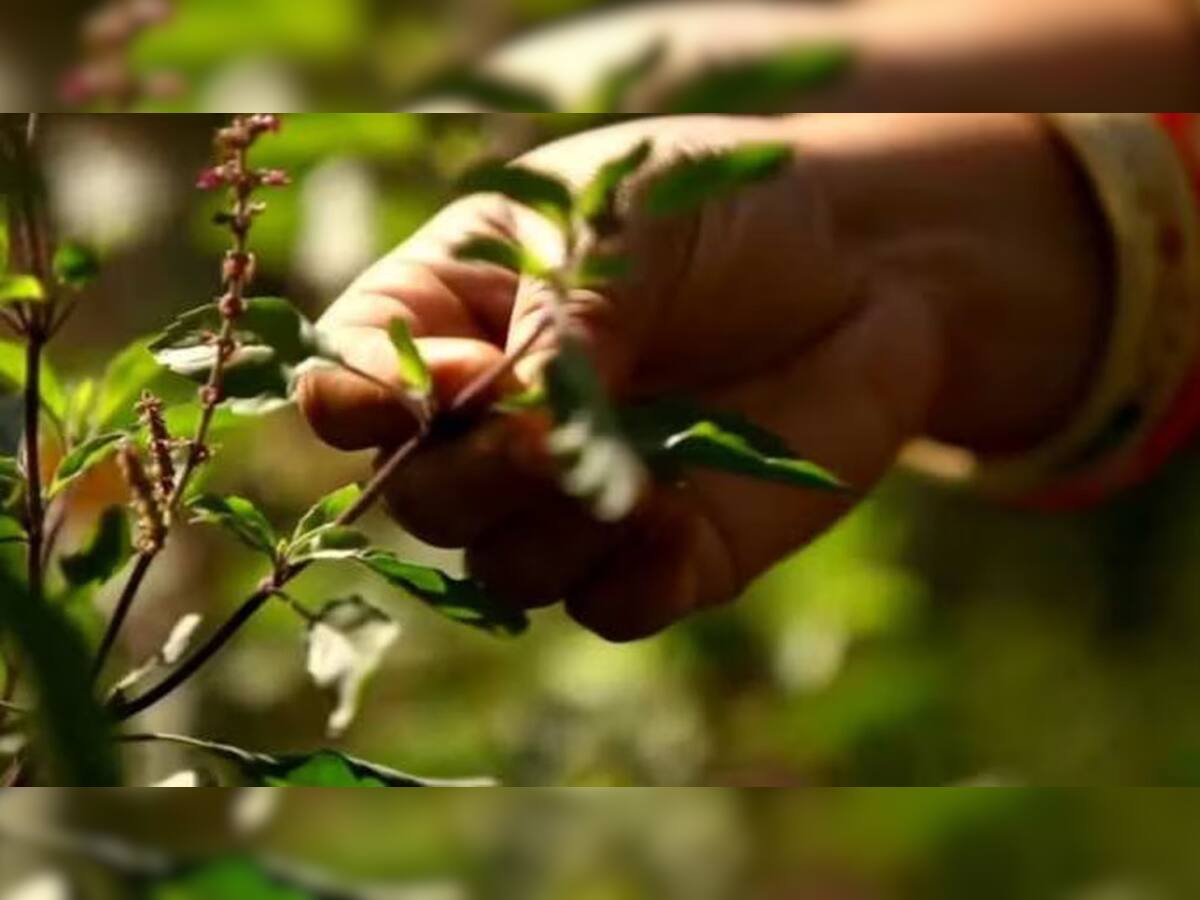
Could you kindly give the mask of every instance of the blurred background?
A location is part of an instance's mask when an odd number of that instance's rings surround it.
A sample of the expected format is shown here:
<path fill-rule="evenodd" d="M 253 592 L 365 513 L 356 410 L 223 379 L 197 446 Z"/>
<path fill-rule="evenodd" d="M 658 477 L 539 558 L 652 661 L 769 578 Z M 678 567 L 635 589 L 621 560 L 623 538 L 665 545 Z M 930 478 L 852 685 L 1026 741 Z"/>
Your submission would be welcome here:
<path fill-rule="evenodd" d="M 457 627 L 339 566 L 309 572 L 295 592 L 310 605 L 358 591 L 395 614 L 404 628 L 343 746 L 357 755 L 428 776 L 493 775 L 510 785 L 694 785 L 1200 784 L 1200 705 L 1195 703 L 1200 615 L 1200 466 L 1183 456 L 1155 482 L 1093 513 L 1052 516 L 1001 510 L 897 473 L 866 505 L 807 551 L 762 578 L 739 603 L 632 646 L 611 646 L 575 628 L 559 610 L 538 613 L 530 635 L 510 642 Z M 215 199 L 192 188 L 219 119 L 201 116 L 52 116 L 43 125 L 52 196 L 63 230 L 105 248 L 105 270 L 61 340 L 53 359 L 69 382 L 102 366 L 123 346 L 211 296 L 224 237 L 208 220 Z M 294 115 L 254 152 L 260 165 L 288 167 L 297 183 L 273 194 L 252 238 L 262 262 L 257 291 L 289 297 L 313 317 L 372 259 L 399 241 L 450 196 L 455 175 L 482 154 L 511 153 L 563 130 L 561 117 L 390 115 Z M 267 608 L 190 690 L 155 710 L 145 725 L 267 751 L 319 746 L 329 703 L 304 674 L 302 623 L 281 603 Z M 367 473 L 370 459 L 322 449 L 293 411 L 284 411 L 223 432 L 212 488 L 252 497 L 280 524 L 292 522 L 318 496 Z M 262 574 L 256 561 L 208 529 L 194 529 L 172 546 L 127 632 L 124 659 L 136 663 L 153 654 L 180 616 L 199 611 L 210 628 L 249 593 Z M 98 512 L 119 497 L 117 476 L 101 471 L 77 491 L 65 540 L 80 541 Z M 188 753 L 156 746 L 129 752 L 139 784 L 184 768 Z M 93 598 L 80 595 L 69 608 L 76 621 L 95 638 L 113 586 Z M 426 553 L 380 516 L 370 524 L 379 541 L 405 552 Z"/>
<path fill-rule="evenodd" d="M 134 46 L 131 56 L 139 71 L 167 70 L 183 77 L 183 92 L 167 101 L 142 103 L 147 108 L 205 111 L 381 110 L 394 108 L 437 74 L 477 58 L 506 38 L 590 9 L 621 5 L 610 0 L 305 0 L 299 15 L 292 0 L 173 0 L 175 14 L 167 24 L 149 30 Z M 94 0 L 10 0 L 0 15 L 0 110 L 47 109 L 56 104 L 56 90 L 63 77 L 81 58 L 81 26 L 88 14 L 105 5 Z"/>
<path fill-rule="evenodd" d="M 207 891 L 190 893 L 178 880 L 137 897 L 158 900 L 564 900 L 1086 900 L 1187 900 L 1200 890 L 1191 844 L 1198 825 L 1194 792 L 1136 791 L 1085 792 L 1002 788 L 841 791 L 693 789 L 367 792 L 257 789 L 244 793 L 277 795 L 281 805 L 265 811 L 260 798 L 226 791 L 15 791 L 0 797 L 0 823 L 19 821 L 27 833 L 55 822 L 51 834 L 79 845 L 100 831 L 111 837 L 101 852 L 124 854 L 129 864 L 142 864 L 147 851 L 209 855 Z M 0 896 L 8 900 L 128 900 L 102 868 L 81 863 L 81 854 L 34 851 L 23 840 L 0 841 Z M 253 865 L 300 883 L 322 885 L 328 892 L 266 890 Z M 82 895 L 52 893 L 65 873 L 84 888 Z M 247 818 L 255 818 L 253 833 L 246 835 Z"/>

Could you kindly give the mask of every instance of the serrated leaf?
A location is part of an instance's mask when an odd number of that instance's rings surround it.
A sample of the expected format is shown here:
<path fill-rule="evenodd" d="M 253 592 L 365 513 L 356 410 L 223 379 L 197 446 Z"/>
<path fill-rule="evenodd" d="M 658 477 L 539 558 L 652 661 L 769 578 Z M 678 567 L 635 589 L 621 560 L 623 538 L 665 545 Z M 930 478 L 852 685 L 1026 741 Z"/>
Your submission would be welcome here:
<path fill-rule="evenodd" d="M 616 201 L 620 188 L 643 167 L 650 157 L 653 147 L 652 141 L 647 139 L 640 142 L 624 155 L 608 162 L 602 166 L 580 192 L 576 208 L 581 217 L 593 225 L 605 226 L 614 218 Z"/>
<path fill-rule="evenodd" d="M 60 562 L 61 571 L 69 584 L 75 588 L 94 583 L 104 584 L 121 568 L 131 555 L 133 550 L 127 512 L 121 507 L 109 507 L 101 516 L 93 533 L 81 549 L 76 553 L 64 556 Z"/>
<path fill-rule="evenodd" d="M 491 164 L 478 168 L 464 178 L 460 186 L 464 193 L 496 193 L 537 211 L 557 222 L 564 223 L 570 219 L 573 203 L 571 191 L 567 184 L 555 177 L 518 164 L 507 165 Z"/>
<path fill-rule="evenodd" d="M 688 114 L 719 110 L 726 113 L 778 112 L 785 108 L 792 109 L 805 94 L 833 83 L 846 74 L 853 63 L 853 50 L 845 46 L 799 46 L 749 59 L 714 67 L 681 87 L 663 102 L 662 111 L 673 114 Z"/>
<path fill-rule="evenodd" d="M 749 144 L 678 161 L 650 183 L 644 198 L 645 209 L 652 216 L 675 216 L 694 212 L 706 203 L 729 194 L 745 186 L 771 178 L 783 171 L 792 158 L 792 149 L 787 144 Z"/>
<path fill-rule="evenodd" d="M 648 481 L 648 475 L 637 454 L 627 440 L 591 360 L 578 342 L 567 340 L 546 368 L 544 377 L 549 405 L 557 425 L 549 439 L 549 446 L 560 466 L 560 484 L 566 492 L 587 502 L 597 518 L 603 521 L 619 521 L 633 510 Z"/>
<path fill-rule="evenodd" d="M 112 432 L 88 439 L 69 452 L 61 461 L 47 492 L 47 498 L 54 498 L 72 483 L 97 466 L 111 458 L 116 453 L 119 443 L 128 436 L 123 432 Z"/>
<path fill-rule="evenodd" d="M 555 103 L 539 88 L 491 74 L 472 71 L 457 71 L 443 76 L 422 93 L 435 99 L 446 98 L 471 102 L 489 111 L 502 112 L 549 113 L 557 111 Z"/>
<path fill-rule="evenodd" d="M 272 525 L 254 503 L 242 497 L 231 496 L 203 495 L 188 501 L 188 508 L 194 513 L 193 522 L 203 524 L 213 524 L 228 530 L 247 546 L 272 558 L 276 555 L 278 538 Z"/>
<path fill-rule="evenodd" d="M 730 472 L 803 488 L 836 491 L 846 489 L 846 485 L 835 475 L 816 464 L 797 456 L 783 439 L 735 414 L 703 409 L 690 402 L 666 400 L 621 411 L 625 428 L 642 454 L 654 464 L 673 466 L 694 466 Z"/>
<path fill-rule="evenodd" d="M 665 40 L 656 40 L 631 59 L 615 67 L 603 76 L 590 99 L 585 103 L 582 112 L 608 114 L 633 112 L 628 107 L 630 97 L 638 87 L 653 75 L 662 65 L 666 58 L 667 44 Z M 719 109 L 724 112 L 722 107 L 712 107 L 708 111 Z"/>
<path fill-rule="evenodd" d="M 488 263 L 499 266 L 515 273 L 541 276 L 549 269 L 546 265 L 533 251 L 519 243 L 489 236 L 476 235 L 454 248 L 454 257 L 462 261 Z"/>
<path fill-rule="evenodd" d="M 223 381 L 223 395 L 237 411 L 248 414 L 270 411 L 290 401 L 298 368 L 310 360 L 335 358 L 319 337 L 314 326 L 286 300 L 279 298 L 254 298 L 248 300 L 235 332 L 238 348 L 226 365 Z M 222 319 L 216 307 L 211 304 L 189 311 L 178 318 L 148 346 L 160 365 L 195 382 L 206 383 L 216 359 L 216 349 L 211 338 L 221 330 Z"/>
<path fill-rule="evenodd" d="M 18 274 L 0 275 L 0 306 L 11 303 L 32 302 L 40 302 L 46 299 L 45 289 L 39 279 L 32 275 Z"/>
<path fill-rule="evenodd" d="M 100 261 L 96 253 L 86 246 L 75 243 L 63 243 L 57 249 L 54 256 L 52 266 L 55 277 L 60 283 L 77 290 L 84 288 L 98 276 L 100 269 Z"/>
<path fill-rule="evenodd" d="M 334 524 L 336 520 L 354 505 L 362 497 L 362 489 L 356 484 L 350 484 L 325 496 L 310 508 L 301 519 L 294 533 L 294 540 L 300 540 L 321 528 Z"/>
<path fill-rule="evenodd" d="M 413 337 L 408 323 L 402 319 L 395 319 L 390 323 L 388 331 L 393 347 L 396 351 L 397 361 L 401 377 L 407 389 L 416 397 L 426 399 L 432 394 L 433 386 L 432 374 L 421 355 Z"/>
<path fill-rule="evenodd" d="M 472 581 L 453 578 L 434 568 L 402 561 L 393 554 L 382 550 L 371 550 L 354 557 L 357 561 L 393 585 L 419 598 L 439 612 L 455 621 L 493 633 L 518 635 L 528 628 L 528 619 L 523 611 L 513 609 L 490 598 L 478 584 Z"/>
<path fill-rule="evenodd" d="M 336 704 L 327 721 L 327 731 L 332 738 L 344 734 L 357 714 L 360 695 L 367 681 L 379 667 L 387 651 L 400 635 L 400 626 L 388 615 L 358 596 L 328 603 L 310 622 L 306 642 L 306 669 L 316 685 L 335 694 Z"/>

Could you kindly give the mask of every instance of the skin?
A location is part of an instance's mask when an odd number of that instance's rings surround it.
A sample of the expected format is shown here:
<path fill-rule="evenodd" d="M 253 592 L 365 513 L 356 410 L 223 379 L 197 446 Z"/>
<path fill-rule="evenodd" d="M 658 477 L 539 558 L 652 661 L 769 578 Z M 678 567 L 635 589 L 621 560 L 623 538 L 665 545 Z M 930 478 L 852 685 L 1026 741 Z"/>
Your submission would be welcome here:
<path fill-rule="evenodd" d="M 609 291 L 573 296 L 571 310 L 609 387 L 622 398 L 685 390 L 706 403 L 742 412 L 864 491 L 884 475 L 907 440 L 925 433 L 985 451 L 1019 451 L 1054 430 L 1078 401 L 1103 342 L 1107 310 L 1107 245 L 1088 190 L 1040 118 L 1019 113 L 736 118 L 704 117 L 646 119 L 577 136 L 536 150 L 525 162 L 576 182 L 648 134 L 655 142 L 655 167 L 689 153 L 745 141 L 782 140 L 795 146 L 797 162 L 778 179 L 743 190 L 684 220 L 631 219 L 621 250 L 634 260 L 633 275 Z M 396 518 L 418 536 L 437 545 L 466 547 L 471 570 L 508 603 L 529 607 L 561 602 L 579 623 L 611 641 L 645 638 L 692 612 L 734 599 L 749 581 L 839 519 L 853 501 L 721 474 L 694 473 L 682 484 L 655 486 L 625 523 L 602 525 L 554 488 L 528 422 L 498 418 L 419 452 L 391 484 L 387 499 Z M 554 232 L 539 217 L 493 196 L 460 200 L 367 272 L 330 308 L 321 325 L 354 364 L 387 381 L 397 378 L 386 326 L 397 316 L 409 321 L 445 402 L 523 338 L 545 301 L 538 288 L 496 268 L 453 261 L 450 248 L 471 234 L 509 228 L 550 255 L 556 251 Z M 391 448 L 411 434 L 414 423 L 386 390 L 346 373 L 325 370 L 302 385 L 301 405 L 319 435 L 341 449 Z M 543 343 L 513 377 L 528 382 L 551 349 Z"/>

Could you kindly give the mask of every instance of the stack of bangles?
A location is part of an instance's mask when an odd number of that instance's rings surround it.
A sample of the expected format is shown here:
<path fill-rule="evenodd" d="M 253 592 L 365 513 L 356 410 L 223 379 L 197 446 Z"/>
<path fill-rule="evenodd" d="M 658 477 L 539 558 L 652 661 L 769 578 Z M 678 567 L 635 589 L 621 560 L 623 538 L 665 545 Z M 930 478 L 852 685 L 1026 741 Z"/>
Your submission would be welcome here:
<path fill-rule="evenodd" d="M 1081 169 L 1106 220 L 1111 240 L 1113 282 L 1107 343 L 1076 416 L 1041 445 L 1014 457 L 985 457 L 932 441 L 919 441 L 906 454 L 906 462 L 921 472 L 963 484 L 980 493 L 1031 508 L 1068 509 L 1092 505 L 1145 480 L 1200 432 L 1200 114 L 1055 114 L 1046 120 Z"/>

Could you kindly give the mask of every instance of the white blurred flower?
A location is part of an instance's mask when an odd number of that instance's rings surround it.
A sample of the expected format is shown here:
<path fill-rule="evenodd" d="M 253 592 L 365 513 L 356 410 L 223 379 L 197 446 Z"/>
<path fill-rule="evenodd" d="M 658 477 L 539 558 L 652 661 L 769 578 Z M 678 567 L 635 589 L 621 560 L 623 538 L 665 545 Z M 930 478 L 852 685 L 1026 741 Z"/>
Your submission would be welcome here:
<path fill-rule="evenodd" d="M 74 896 L 70 885 L 65 876 L 56 872 L 41 872 L 26 879 L 1 895 L 0 900 L 70 900 Z"/>
<path fill-rule="evenodd" d="M 302 111 L 306 105 L 296 81 L 286 65 L 275 60 L 258 58 L 239 60 L 219 70 L 206 85 L 198 101 L 198 111 L 215 113 L 260 112 L 285 113 Z"/>

